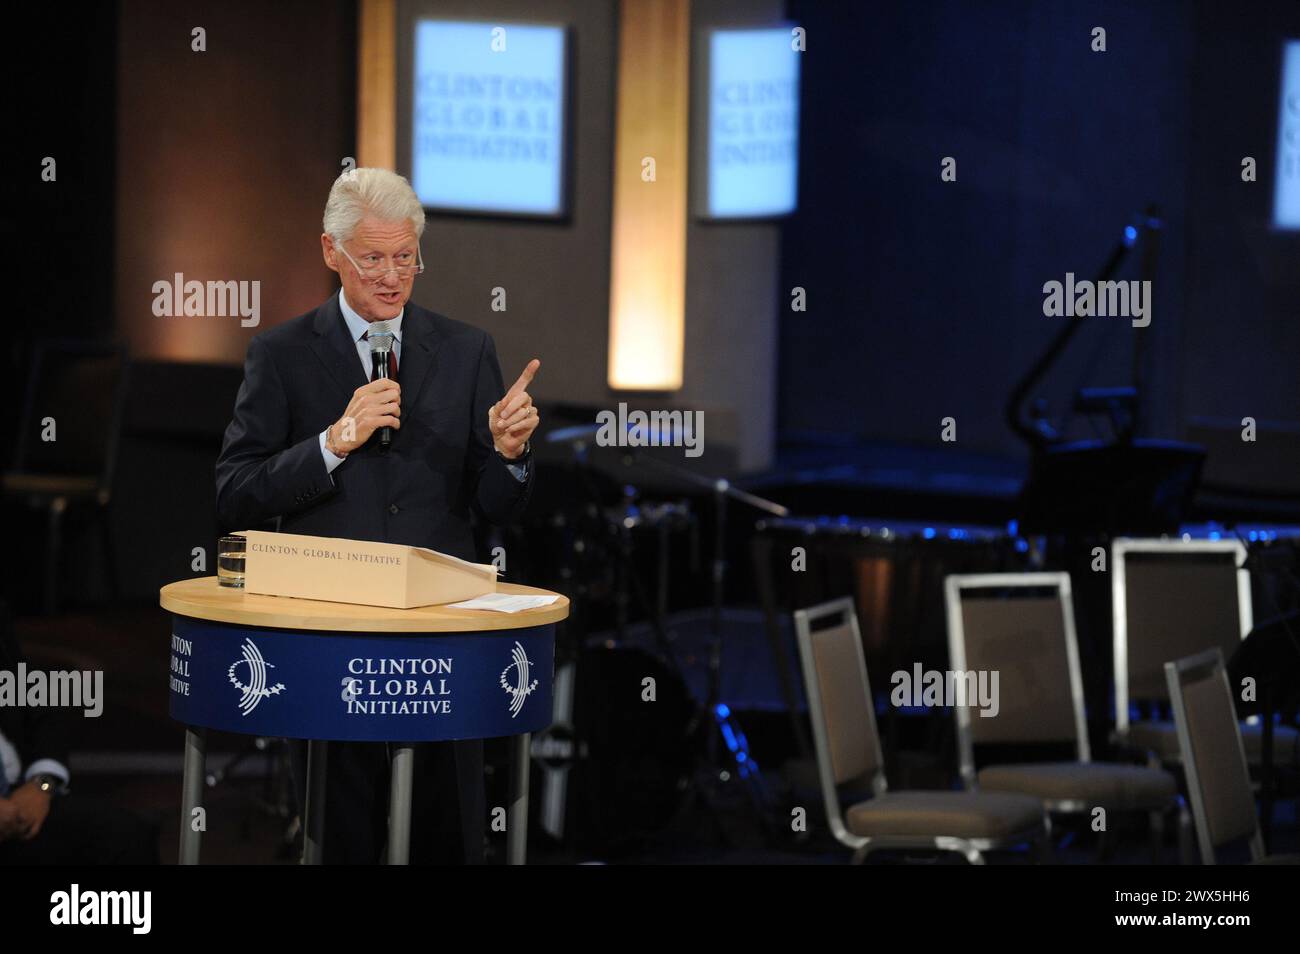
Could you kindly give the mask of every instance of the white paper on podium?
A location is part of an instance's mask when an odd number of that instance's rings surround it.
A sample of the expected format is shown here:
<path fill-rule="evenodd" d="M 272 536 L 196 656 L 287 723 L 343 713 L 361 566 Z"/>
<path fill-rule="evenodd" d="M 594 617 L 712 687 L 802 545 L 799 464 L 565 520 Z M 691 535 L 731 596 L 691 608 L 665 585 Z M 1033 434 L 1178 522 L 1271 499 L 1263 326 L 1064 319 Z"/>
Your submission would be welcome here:
<path fill-rule="evenodd" d="M 491 593 L 470 600 L 449 604 L 453 608 L 513 613 L 551 604 L 559 598 L 557 595 L 513 595 L 502 593 Z"/>

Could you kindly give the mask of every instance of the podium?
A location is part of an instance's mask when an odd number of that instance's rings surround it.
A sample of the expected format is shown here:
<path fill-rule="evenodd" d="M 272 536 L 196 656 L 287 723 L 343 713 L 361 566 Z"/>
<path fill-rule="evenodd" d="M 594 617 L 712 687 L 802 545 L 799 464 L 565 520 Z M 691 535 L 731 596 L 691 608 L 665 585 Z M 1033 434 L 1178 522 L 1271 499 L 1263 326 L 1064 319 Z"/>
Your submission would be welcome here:
<path fill-rule="evenodd" d="M 431 606 L 401 609 L 254 594 L 218 585 L 216 576 L 177 581 L 160 589 L 160 606 L 172 614 L 169 692 L 171 716 L 186 726 L 179 863 L 198 864 L 201 834 L 192 822 L 202 804 L 207 730 L 308 740 L 307 800 L 304 812 L 303 864 L 319 864 L 322 854 L 326 768 L 330 741 L 380 741 L 393 744 L 389 820 L 388 863 L 405 864 L 408 859 L 415 742 L 512 737 L 510 799 L 507 815 L 507 862 L 523 865 L 526 853 L 530 735 L 551 725 L 555 624 L 568 616 L 570 602 L 563 595 L 550 605 L 510 614 Z M 497 592 L 524 595 L 559 595 L 527 586 L 500 584 Z"/>

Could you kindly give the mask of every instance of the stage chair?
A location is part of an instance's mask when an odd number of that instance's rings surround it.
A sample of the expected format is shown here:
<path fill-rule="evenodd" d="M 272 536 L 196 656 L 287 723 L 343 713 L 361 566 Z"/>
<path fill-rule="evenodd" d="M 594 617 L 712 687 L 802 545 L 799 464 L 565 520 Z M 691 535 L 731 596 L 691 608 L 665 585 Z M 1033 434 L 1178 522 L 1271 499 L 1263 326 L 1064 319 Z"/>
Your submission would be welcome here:
<path fill-rule="evenodd" d="M 1218 848 L 1243 841 L 1248 842 L 1252 863 L 1275 864 L 1300 864 L 1300 854 L 1266 856 L 1247 764 L 1246 753 L 1221 650 L 1216 648 L 1163 665 L 1203 864 L 1214 865 Z"/>
<path fill-rule="evenodd" d="M 995 717 L 981 717 L 967 706 L 954 706 L 962 780 L 969 790 L 1018 793 L 1039 797 L 1050 814 L 1088 814 L 1100 806 L 1108 813 L 1143 812 L 1150 814 L 1153 858 L 1159 861 L 1166 812 L 1178 812 L 1180 804 L 1174 775 L 1154 766 L 1092 762 L 1086 727 L 1081 674 L 1074 624 L 1070 579 L 1067 573 L 1014 573 L 948 576 L 945 581 L 950 663 L 953 671 L 996 671 L 999 675 L 999 711 Z M 976 771 L 975 744 L 1029 745 L 1059 742 L 1074 747 L 1074 760 L 990 765 Z"/>
<path fill-rule="evenodd" d="M 73 513 L 87 512 L 97 525 L 109 585 L 116 595 L 118 587 L 108 516 L 113 474 L 122 417 L 127 370 L 126 352 L 113 344 L 57 338 L 39 343 L 34 350 L 31 375 L 26 390 L 13 469 L 2 476 L 5 497 L 46 513 L 47 536 L 44 603 L 47 613 L 57 611 L 64 523 Z M 44 440 L 44 419 L 53 418 L 56 440 Z"/>
<path fill-rule="evenodd" d="M 1176 766 L 1181 758 L 1178 734 L 1173 721 L 1158 719 L 1131 721 L 1130 702 L 1161 704 L 1169 701 L 1164 667 L 1167 660 L 1184 658 L 1217 647 L 1228 659 L 1254 626 L 1249 573 L 1244 567 L 1247 548 L 1238 540 L 1198 541 L 1147 539 L 1118 539 L 1112 544 L 1111 561 L 1116 738 L 1120 743 L 1147 752 L 1164 765 Z M 1273 765 L 1294 766 L 1300 757 L 1300 734 L 1292 726 L 1274 726 L 1272 757 Z M 1263 720 L 1253 719 L 1242 730 L 1248 764 L 1258 769 L 1263 763 Z"/>
<path fill-rule="evenodd" d="M 920 849 L 959 853 L 971 864 L 983 864 L 986 851 L 1027 844 L 1035 847 L 1047 842 L 1047 819 L 1038 799 L 1010 794 L 983 794 L 949 791 L 889 791 L 853 599 L 842 598 L 793 613 L 812 725 L 819 779 L 831 832 L 839 842 L 854 850 L 853 864 L 861 863 L 870 852 L 885 849 Z M 873 791 L 874 796 L 842 810 L 840 793 L 856 789 Z"/>

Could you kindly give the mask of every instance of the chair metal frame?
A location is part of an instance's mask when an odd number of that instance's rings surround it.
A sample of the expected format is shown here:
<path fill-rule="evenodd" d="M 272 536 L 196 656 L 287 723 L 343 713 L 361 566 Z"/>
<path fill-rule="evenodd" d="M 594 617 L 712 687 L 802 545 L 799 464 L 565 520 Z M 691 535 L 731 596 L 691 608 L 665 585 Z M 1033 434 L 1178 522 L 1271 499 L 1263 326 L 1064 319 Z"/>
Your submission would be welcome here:
<path fill-rule="evenodd" d="M 955 672 L 967 670 L 964 625 L 961 613 L 961 591 L 968 589 L 1022 589 L 1055 588 L 1062 611 L 1075 731 L 1076 760 L 1082 763 L 1091 762 L 1091 755 L 1085 718 L 1081 670 L 1074 624 L 1070 576 L 1064 572 L 951 575 L 945 578 L 949 663 Z M 978 790 L 970 709 L 955 706 L 961 775 L 966 788 Z M 1044 800 L 1050 811 L 1064 813 L 1084 812 L 1091 807 L 1082 800 Z"/>
<path fill-rule="evenodd" d="M 23 407 L 11 469 L 3 475 L 6 495 L 25 498 L 29 507 L 47 511 L 47 539 L 45 559 L 44 601 L 47 614 L 58 609 L 59 577 L 62 563 L 63 527 L 69 507 L 89 501 L 99 529 L 105 567 L 111 589 L 115 594 L 119 589 L 114 546 L 109 523 L 109 509 L 123 427 L 132 367 L 128 349 L 118 343 L 85 339 L 51 338 L 38 342 L 33 350 L 32 370 L 24 388 Z M 59 488 L 57 474 L 48 486 L 23 486 L 22 477 L 42 478 L 40 469 L 30 469 L 31 438 L 39 423 L 35 405 L 46 368 L 65 358 L 103 358 L 117 363 L 118 376 L 109 411 L 103 460 L 97 474 L 75 475 L 94 484 L 94 493 L 88 497 Z"/>
<path fill-rule="evenodd" d="M 1146 538 L 1117 538 L 1112 542 L 1110 562 L 1112 596 L 1113 662 L 1113 675 L 1115 699 L 1115 733 L 1121 739 L 1126 739 L 1130 728 L 1128 666 L 1127 586 L 1125 576 L 1126 554 L 1133 553 L 1199 554 L 1212 553 L 1234 554 L 1237 571 L 1238 614 L 1240 622 L 1240 639 L 1244 640 L 1253 627 L 1253 610 L 1249 572 L 1244 566 L 1247 556 L 1246 547 L 1238 540 L 1194 540 Z"/>
<path fill-rule="evenodd" d="M 120 364 L 119 377 L 110 412 L 104 459 L 99 472 L 94 475 L 99 487 L 99 504 L 107 503 L 106 495 L 112 486 L 124 419 L 131 367 L 127 349 L 120 344 L 105 341 L 61 338 L 51 338 L 39 342 L 33 349 L 32 368 L 23 391 L 23 415 L 19 425 L 16 447 L 11 469 L 14 474 L 40 473 L 28 469 L 31 434 L 38 426 L 35 410 L 39 385 L 47 366 L 66 356 L 117 360 Z M 87 396 L 92 400 L 98 396 Z"/>
<path fill-rule="evenodd" d="M 1077 761 L 1084 764 L 1092 762 L 1085 715 L 1081 668 L 1074 618 L 1071 579 L 1067 572 L 1032 572 L 1023 573 L 951 575 L 945 578 L 945 600 L 947 613 L 950 665 L 955 672 L 967 669 L 964 627 L 961 611 L 961 592 L 970 589 L 1056 589 L 1062 617 L 1074 720 Z M 970 790 L 978 790 L 970 712 L 966 707 L 956 707 L 957 732 L 963 782 Z M 1158 852 L 1164 828 L 1163 812 L 1168 811 L 1177 813 L 1181 833 L 1186 831 L 1187 819 L 1180 797 L 1176 793 L 1166 807 L 1148 810 L 1153 832 L 1153 854 Z M 1084 799 L 1042 799 L 1048 813 L 1065 814 L 1086 814 L 1097 806 Z"/>
<path fill-rule="evenodd" d="M 1198 763 L 1187 722 L 1186 702 L 1183 690 L 1186 677 L 1209 672 L 1210 678 L 1218 680 L 1232 707 L 1232 694 L 1221 649 L 1217 648 L 1165 663 L 1164 667 L 1173 711 L 1202 862 L 1207 865 L 1216 865 L 1215 845 L 1211 841 L 1208 818 L 1201 781 L 1201 767 Z M 1252 860 L 1260 862 L 1266 855 L 1258 815 L 1256 810 L 1254 831 L 1248 838 Z M 1239 723 L 1234 717 L 1233 725 L 1240 770 L 1248 788 L 1250 784 L 1249 769 Z M 1253 805 L 1254 793 L 1249 791 Z"/>
<path fill-rule="evenodd" d="M 934 850 L 961 854 L 969 864 L 984 864 L 983 852 L 1011 848 L 1028 843 L 1034 848 L 1049 837 L 1050 823 L 1044 814 L 1043 823 L 1032 830 L 999 839 L 973 839 L 950 836 L 859 836 L 847 829 L 839 801 L 831 757 L 829 731 L 822 708 L 822 696 L 813 653 L 813 626 L 826 618 L 839 616 L 847 620 L 853 640 L 855 657 L 868 705 L 866 715 L 870 739 L 877 767 L 870 780 L 873 796 L 880 796 L 888 791 L 883 752 L 878 731 L 855 604 L 851 597 L 842 597 L 794 612 L 794 622 L 808 703 L 819 779 L 830 829 L 836 840 L 854 850 L 852 863 L 859 864 L 873 851 L 908 849 Z"/>

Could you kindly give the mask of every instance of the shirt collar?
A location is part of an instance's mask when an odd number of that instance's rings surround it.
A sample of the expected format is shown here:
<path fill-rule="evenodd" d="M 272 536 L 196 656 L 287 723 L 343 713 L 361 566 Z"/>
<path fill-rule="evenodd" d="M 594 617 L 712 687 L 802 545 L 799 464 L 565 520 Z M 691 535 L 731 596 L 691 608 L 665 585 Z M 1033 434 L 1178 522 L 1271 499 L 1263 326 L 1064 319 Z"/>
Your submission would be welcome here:
<path fill-rule="evenodd" d="M 339 295 L 339 304 L 353 341 L 358 342 L 369 328 L 370 324 L 353 309 L 347 301 L 344 292 L 340 288 Z M 405 309 L 395 318 L 387 320 L 388 325 L 398 343 L 401 344 L 401 327 Z"/>

